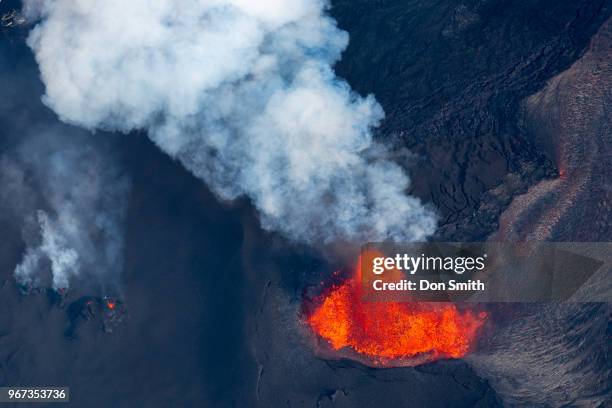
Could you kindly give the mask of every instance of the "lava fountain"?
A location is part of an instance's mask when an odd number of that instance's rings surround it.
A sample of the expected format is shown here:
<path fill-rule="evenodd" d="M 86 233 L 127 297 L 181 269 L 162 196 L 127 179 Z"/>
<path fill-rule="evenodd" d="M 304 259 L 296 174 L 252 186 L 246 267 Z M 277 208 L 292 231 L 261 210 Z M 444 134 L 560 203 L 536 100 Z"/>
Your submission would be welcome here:
<path fill-rule="evenodd" d="M 353 359 L 367 365 L 376 367 L 413 366 L 444 358 L 459 358 L 464 356 L 474 348 L 479 330 L 487 320 L 487 312 L 470 310 L 460 310 L 456 304 L 448 303 L 407 302 L 389 301 L 364 301 L 362 295 L 361 267 L 359 262 L 352 276 L 340 283 L 333 285 L 322 294 L 306 302 L 305 315 L 306 323 L 324 344 L 319 352 L 329 357 Z M 378 256 L 377 254 L 362 254 L 361 257 Z"/>

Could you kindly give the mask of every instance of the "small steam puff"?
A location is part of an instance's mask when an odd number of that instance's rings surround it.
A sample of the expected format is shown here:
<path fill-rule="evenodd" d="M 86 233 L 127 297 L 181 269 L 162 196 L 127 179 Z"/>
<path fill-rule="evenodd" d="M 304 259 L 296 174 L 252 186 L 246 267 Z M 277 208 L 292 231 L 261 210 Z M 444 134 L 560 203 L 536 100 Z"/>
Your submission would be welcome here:
<path fill-rule="evenodd" d="M 223 200 L 248 195 L 260 212 L 263 227 L 279 231 L 293 240 L 307 243 L 336 241 L 424 240 L 436 228 L 436 216 L 415 198 L 405 195 L 410 180 L 399 166 L 385 158 L 387 151 L 373 141 L 371 131 L 385 114 L 372 96 L 360 97 L 346 83 L 335 76 L 332 66 L 346 46 L 349 38 L 326 13 L 327 0 L 181 0 L 143 1 L 104 0 L 83 2 L 68 0 L 25 0 L 25 14 L 42 18 L 29 37 L 46 87 L 45 103 L 67 122 L 88 128 L 124 131 L 146 128 L 151 139 L 164 151 L 181 161 L 192 173 L 206 182 Z"/>
<path fill-rule="evenodd" d="M 50 263 L 52 274 L 52 286 L 56 289 L 67 288 L 69 283 L 70 276 L 78 274 L 79 270 L 79 258 L 78 254 L 74 249 L 69 247 L 68 241 L 62 223 L 51 220 L 46 212 L 39 210 L 37 213 L 37 219 L 40 226 L 40 232 L 42 240 L 39 246 L 27 248 L 23 261 L 15 268 L 15 278 L 22 284 L 28 286 L 37 286 L 37 276 L 41 267 L 42 260 L 46 258 Z"/>
<path fill-rule="evenodd" d="M 28 288 L 50 286 L 57 290 L 66 289 L 75 281 L 106 291 L 114 289 L 122 262 L 123 237 L 121 227 L 125 212 L 129 182 L 119 171 L 107 151 L 87 135 L 78 136 L 47 130 L 40 133 L 24 136 L 16 152 L 0 159 L 0 179 L 3 185 L 9 186 L 10 193 L 1 196 L 2 202 L 23 225 L 22 233 L 27 246 L 24 256 L 14 272 L 17 281 Z"/>

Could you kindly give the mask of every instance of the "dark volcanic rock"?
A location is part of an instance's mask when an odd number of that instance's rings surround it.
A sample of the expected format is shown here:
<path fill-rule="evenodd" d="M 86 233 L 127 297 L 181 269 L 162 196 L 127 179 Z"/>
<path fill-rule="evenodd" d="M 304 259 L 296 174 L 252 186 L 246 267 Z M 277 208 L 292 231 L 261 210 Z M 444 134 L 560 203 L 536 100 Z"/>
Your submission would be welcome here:
<path fill-rule="evenodd" d="M 365 0 L 336 0 L 331 12 L 351 35 L 351 42 L 337 71 L 362 93 L 374 93 L 385 109 L 387 117 L 381 130 L 381 137 L 396 145 L 407 146 L 416 154 L 409 171 L 413 179 L 412 192 L 435 205 L 442 217 L 442 225 L 436 238 L 450 240 L 481 240 L 495 230 L 497 216 L 510 203 L 508 198 L 522 192 L 539 180 L 556 174 L 554 163 L 539 151 L 527 133 L 521 127 L 519 109 L 521 100 L 542 88 L 547 80 L 568 67 L 581 53 L 592 35 L 610 14 L 609 3 L 604 0 L 579 2 L 534 0 L 518 2 L 505 1 L 428 2 L 388 0 L 373 2 Z"/>
<path fill-rule="evenodd" d="M 523 194 L 516 197 L 500 218 L 500 229 L 490 239 L 498 241 L 596 241 L 609 242 L 612 238 L 612 187 L 610 175 L 612 168 L 612 18 L 597 31 L 584 55 L 567 69 L 550 80 L 544 89 L 525 99 L 524 106 L 526 128 L 537 144 L 557 165 L 560 174 L 553 179 L 540 181 Z M 578 303 L 574 304 L 523 306 L 525 314 L 497 327 L 496 332 L 488 339 L 490 343 L 483 354 L 472 356 L 474 364 L 489 378 L 506 401 L 516 405 L 539 404 L 546 406 L 607 406 L 612 399 L 612 345 L 609 328 L 612 323 L 612 308 L 609 303 Z M 609 271 L 600 270 L 589 282 L 588 290 L 597 300 L 597 293 L 609 294 L 612 290 Z M 522 346 L 513 349 L 514 343 Z"/>
<path fill-rule="evenodd" d="M 500 219 L 501 228 L 494 238 L 501 240 L 605 241 L 609 241 L 612 237 L 612 52 L 612 19 L 609 19 L 594 37 L 587 52 L 568 69 L 550 80 L 545 88 L 525 100 L 526 124 L 537 142 L 555 162 L 559 170 L 559 176 L 553 180 L 543 181 L 531 187 L 527 193 L 516 198 Z"/>

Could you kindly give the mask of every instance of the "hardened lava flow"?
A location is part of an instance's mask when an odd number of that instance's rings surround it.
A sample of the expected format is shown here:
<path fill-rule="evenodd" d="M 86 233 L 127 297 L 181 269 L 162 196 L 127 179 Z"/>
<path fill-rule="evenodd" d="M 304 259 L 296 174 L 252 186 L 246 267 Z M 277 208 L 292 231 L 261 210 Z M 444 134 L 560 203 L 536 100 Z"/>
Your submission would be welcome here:
<path fill-rule="evenodd" d="M 352 277 L 338 284 L 333 285 L 314 299 L 306 299 L 304 317 L 307 324 L 324 346 L 317 350 L 323 357 L 336 358 L 347 358 L 375 367 L 413 366 L 445 358 L 461 358 L 474 349 L 478 332 L 487 319 L 487 313 L 482 311 L 469 310 L 460 310 L 457 304 L 445 303 L 363 301 L 361 294 L 360 268 L 359 263 Z"/>

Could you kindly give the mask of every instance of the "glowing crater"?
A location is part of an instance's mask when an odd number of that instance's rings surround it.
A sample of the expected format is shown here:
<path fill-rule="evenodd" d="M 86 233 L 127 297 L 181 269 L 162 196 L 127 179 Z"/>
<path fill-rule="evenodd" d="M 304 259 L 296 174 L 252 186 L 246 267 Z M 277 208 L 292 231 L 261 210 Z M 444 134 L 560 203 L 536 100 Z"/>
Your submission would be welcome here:
<path fill-rule="evenodd" d="M 487 313 L 470 310 L 460 311 L 456 304 L 442 303 L 375 302 L 362 301 L 360 293 L 361 287 L 359 264 L 353 277 L 333 287 L 314 301 L 314 306 L 306 317 L 306 322 L 313 331 L 331 347 L 331 352 L 338 357 L 350 358 L 372 366 L 392 366 L 415 365 L 443 358 L 459 358 L 464 356 L 474 348 L 479 330 L 487 319 Z"/>

